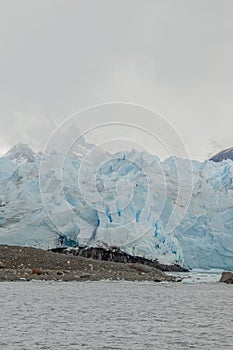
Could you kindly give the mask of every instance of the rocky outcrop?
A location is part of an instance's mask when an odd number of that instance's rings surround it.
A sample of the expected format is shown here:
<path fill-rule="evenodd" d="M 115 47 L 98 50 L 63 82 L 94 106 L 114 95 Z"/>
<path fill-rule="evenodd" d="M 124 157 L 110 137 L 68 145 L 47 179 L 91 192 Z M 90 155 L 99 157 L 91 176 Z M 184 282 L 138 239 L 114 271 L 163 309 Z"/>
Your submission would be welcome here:
<path fill-rule="evenodd" d="M 80 247 L 70 248 L 60 247 L 51 249 L 51 251 L 64 254 L 69 254 L 97 260 L 102 261 L 107 261 L 119 263 L 135 263 L 152 267 L 162 271 L 179 272 L 188 272 L 188 270 L 176 264 L 172 265 L 167 265 L 161 264 L 156 260 L 151 260 L 138 256 L 133 256 L 126 253 L 122 251 L 117 247 L 111 247 L 107 248 L 101 247 L 84 247 L 78 246 Z"/>
<path fill-rule="evenodd" d="M 233 272 L 223 272 L 221 277 L 220 282 L 226 283 L 229 284 L 233 284 Z"/>
<path fill-rule="evenodd" d="M 36 248 L 0 245 L 0 260 L 1 264 L 0 273 L 0 281 L 29 281 L 33 280 L 74 281 L 99 281 L 104 279 L 136 281 L 152 281 L 156 282 L 171 281 L 180 281 L 176 277 L 168 276 L 163 272 L 155 268 L 144 265 L 129 263 L 116 263 L 112 261 L 106 261 L 94 259 L 90 259 L 80 256 L 61 254 Z"/>
<path fill-rule="evenodd" d="M 229 148 L 229 149 L 224 150 L 211 157 L 210 160 L 214 161 L 215 162 L 220 162 L 224 160 L 229 159 L 233 160 L 233 148 Z"/>

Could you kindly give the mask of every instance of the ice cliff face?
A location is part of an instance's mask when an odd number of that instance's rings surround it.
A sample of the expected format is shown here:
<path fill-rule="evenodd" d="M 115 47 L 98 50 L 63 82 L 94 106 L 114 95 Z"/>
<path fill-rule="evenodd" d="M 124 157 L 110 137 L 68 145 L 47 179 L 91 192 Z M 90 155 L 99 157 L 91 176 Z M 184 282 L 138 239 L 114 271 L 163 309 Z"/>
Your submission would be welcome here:
<path fill-rule="evenodd" d="M 214 268 L 233 269 L 233 161 L 227 160 L 217 163 L 210 161 L 202 163 L 193 160 L 191 169 L 189 160 L 171 158 L 161 163 L 155 156 L 135 151 L 111 155 L 82 141 L 79 146 L 71 149 L 67 155 L 54 152 L 46 154 L 36 154 L 26 145 L 18 144 L 0 160 L 0 243 L 36 246 L 46 248 L 55 246 L 59 240 L 61 244 L 110 245 L 119 245 L 125 252 L 153 259 L 157 258 L 163 263 L 180 263 L 192 268 Z M 191 176 L 193 181 L 192 195 L 190 199 L 190 182 Z"/>

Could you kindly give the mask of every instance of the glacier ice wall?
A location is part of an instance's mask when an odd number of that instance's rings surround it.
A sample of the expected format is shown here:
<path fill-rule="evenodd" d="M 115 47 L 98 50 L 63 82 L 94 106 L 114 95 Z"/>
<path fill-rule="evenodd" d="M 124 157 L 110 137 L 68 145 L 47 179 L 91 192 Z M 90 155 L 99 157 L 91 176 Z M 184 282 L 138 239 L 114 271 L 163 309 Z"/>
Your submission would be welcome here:
<path fill-rule="evenodd" d="M 65 156 L 55 152 L 42 155 L 34 154 L 26 147 L 19 146 L 0 160 L 0 243 L 36 246 L 44 248 L 53 247 L 59 241 L 71 245 L 79 244 L 90 245 L 118 245 L 128 253 L 142 256 L 165 263 L 175 263 L 184 264 L 191 268 L 214 268 L 233 269 L 233 163 L 230 159 L 219 163 L 208 161 L 201 163 L 196 161 L 192 161 L 192 174 L 189 160 L 174 158 L 161 162 L 155 156 L 142 152 L 133 151 L 112 155 L 88 144 L 83 143 L 78 148 L 74 148 Z M 192 195 L 189 199 L 190 184 L 191 176 L 193 181 Z M 188 210 L 184 207 L 189 203 Z"/>

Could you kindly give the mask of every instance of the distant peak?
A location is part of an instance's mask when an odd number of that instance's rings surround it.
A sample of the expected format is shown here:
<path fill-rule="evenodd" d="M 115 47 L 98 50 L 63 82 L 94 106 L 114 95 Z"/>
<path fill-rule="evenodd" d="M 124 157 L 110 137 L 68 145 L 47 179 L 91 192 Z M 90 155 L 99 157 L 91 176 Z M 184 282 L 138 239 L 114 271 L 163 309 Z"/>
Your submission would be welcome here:
<path fill-rule="evenodd" d="M 32 162 L 36 159 L 34 151 L 32 150 L 28 144 L 20 143 L 18 143 L 12 147 L 4 156 L 10 158 L 10 159 L 15 161 L 18 163 L 20 163 L 24 161 Z"/>
<path fill-rule="evenodd" d="M 220 162 L 224 160 L 230 159 L 233 160 L 233 147 L 230 148 L 222 151 L 221 151 L 215 155 L 210 158 L 210 160 L 214 161 L 215 162 Z"/>

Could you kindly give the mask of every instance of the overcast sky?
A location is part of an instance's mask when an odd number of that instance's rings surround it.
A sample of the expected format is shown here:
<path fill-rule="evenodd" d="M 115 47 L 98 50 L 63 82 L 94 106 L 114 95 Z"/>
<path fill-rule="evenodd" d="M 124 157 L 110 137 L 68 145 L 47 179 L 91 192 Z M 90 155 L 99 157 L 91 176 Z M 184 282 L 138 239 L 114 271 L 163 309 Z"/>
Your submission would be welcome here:
<path fill-rule="evenodd" d="M 85 107 L 111 101 L 125 101 L 147 106 L 158 111 L 170 121 L 182 136 L 192 158 L 201 160 L 222 149 L 233 146 L 232 134 L 233 126 L 233 0 L 227 0 L 20 0 L 0 0 L 0 153 L 19 141 L 28 143 L 37 149 L 43 146 L 53 129 L 68 116 Z"/>

